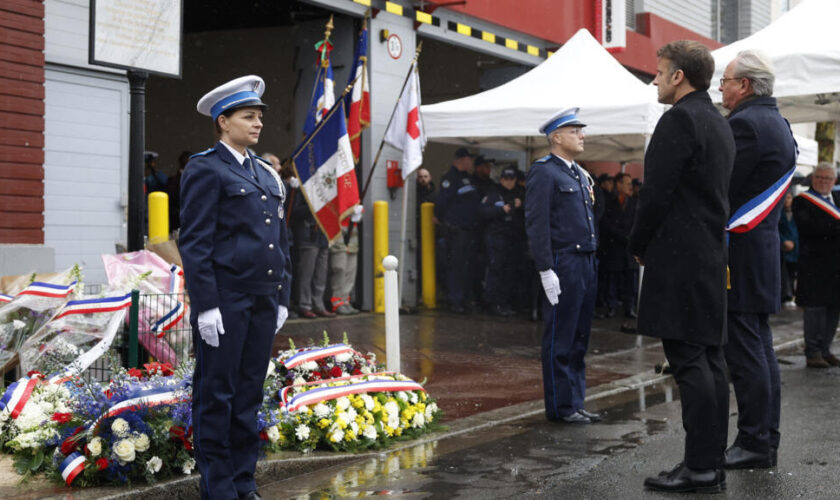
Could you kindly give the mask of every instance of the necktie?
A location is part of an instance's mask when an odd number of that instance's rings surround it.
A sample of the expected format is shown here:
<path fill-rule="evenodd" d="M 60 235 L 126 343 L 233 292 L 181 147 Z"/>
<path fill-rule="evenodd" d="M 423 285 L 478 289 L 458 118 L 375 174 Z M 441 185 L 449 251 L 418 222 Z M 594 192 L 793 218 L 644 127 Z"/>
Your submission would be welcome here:
<path fill-rule="evenodd" d="M 246 157 L 243 162 L 243 168 L 245 168 L 250 173 L 253 178 L 256 178 L 256 176 L 250 157 Z"/>

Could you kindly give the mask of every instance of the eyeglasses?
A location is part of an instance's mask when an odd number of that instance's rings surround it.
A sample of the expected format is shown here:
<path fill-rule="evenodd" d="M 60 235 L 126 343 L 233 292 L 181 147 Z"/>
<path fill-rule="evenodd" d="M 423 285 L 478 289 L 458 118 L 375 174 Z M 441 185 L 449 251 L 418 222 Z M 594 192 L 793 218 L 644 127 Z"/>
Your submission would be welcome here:
<path fill-rule="evenodd" d="M 727 81 L 734 80 L 739 80 L 742 78 L 720 78 L 720 84 L 721 86 L 725 85 L 726 80 Z"/>
<path fill-rule="evenodd" d="M 583 133 L 583 128 L 581 127 L 565 127 L 563 131 L 563 132 L 568 134 L 571 135 L 582 135 Z"/>

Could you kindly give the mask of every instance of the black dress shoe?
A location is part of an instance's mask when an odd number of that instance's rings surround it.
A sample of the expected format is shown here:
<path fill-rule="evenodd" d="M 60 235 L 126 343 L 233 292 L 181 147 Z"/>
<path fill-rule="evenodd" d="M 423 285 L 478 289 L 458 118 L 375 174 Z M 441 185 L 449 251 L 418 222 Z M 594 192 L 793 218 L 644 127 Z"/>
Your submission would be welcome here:
<path fill-rule="evenodd" d="M 593 412 L 590 412 L 583 409 L 579 409 L 578 412 L 581 415 L 590 419 L 593 423 L 602 421 L 601 420 L 601 415 L 597 413 Z"/>
<path fill-rule="evenodd" d="M 584 415 L 578 411 L 569 415 L 564 416 L 560 417 L 560 421 L 567 423 L 574 424 L 591 424 L 593 421 L 588 417 Z"/>
<path fill-rule="evenodd" d="M 718 493 L 725 489 L 725 472 L 721 469 L 699 470 L 692 470 L 681 463 L 674 469 L 666 473 L 661 473 L 655 477 L 648 477 L 644 482 L 644 486 L 649 489 L 658 491 L 679 492 Z"/>
<path fill-rule="evenodd" d="M 770 453 L 761 453 L 748 450 L 736 445 L 733 445 L 725 451 L 724 467 L 727 469 L 766 469 L 772 467 L 771 458 Z"/>
<path fill-rule="evenodd" d="M 262 500 L 262 498 L 257 491 L 252 491 L 240 496 L 239 495 L 239 500 Z"/>

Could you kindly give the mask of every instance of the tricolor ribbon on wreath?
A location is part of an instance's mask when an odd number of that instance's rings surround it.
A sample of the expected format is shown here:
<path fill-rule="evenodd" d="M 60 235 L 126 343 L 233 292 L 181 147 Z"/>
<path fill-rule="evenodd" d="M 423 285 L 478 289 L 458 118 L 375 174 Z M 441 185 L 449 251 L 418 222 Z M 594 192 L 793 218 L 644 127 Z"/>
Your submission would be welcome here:
<path fill-rule="evenodd" d="M 14 297 L 10 295 L 0 293 L 0 304 L 5 303 L 11 302 L 12 301 Z"/>
<path fill-rule="evenodd" d="M 177 391 L 185 387 L 185 383 L 183 380 L 180 384 L 160 387 L 138 388 L 135 393 L 128 398 L 110 407 L 106 412 L 101 415 L 88 427 L 87 432 L 94 432 L 101 422 L 106 419 L 117 416 L 128 411 L 133 411 L 143 408 L 151 408 L 164 405 L 174 404 L 179 402 L 185 397 L 178 395 Z"/>
<path fill-rule="evenodd" d="M 815 205 L 820 209 L 828 214 L 836 220 L 840 220 L 840 209 L 820 196 L 820 195 L 812 190 L 810 190 L 800 194 L 799 196 Z"/>
<path fill-rule="evenodd" d="M 175 306 L 163 316 L 156 321 L 150 330 L 159 337 L 163 336 L 165 332 L 177 324 L 184 317 L 185 308 L 182 302 L 176 301 Z M 184 276 L 183 269 L 178 266 L 173 264 L 170 269 L 170 277 L 169 294 L 179 294 L 183 292 Z"/>
<path fill-rule="evenodd" d="M 411 380 L 392 380 L 378 379 L 376 380 L 363 380 L 355 381 L 345 385 L 313 389 L 296 395 L 288 401 L 284 401 L 288 395 L 288 391 L 281 391 L 281 407 L 285 406 L 289 412 L 294 412 L 304 407 L 335 399 L 352 394 L 358 394 L 376 392 L 419 391 L 426 391 L 419 383 Z M 333 382 L 328 380 L 323 383 Z"/>
<path fill-rule="evenodd" d="M 8 410 L 11 418 L 16 420 L 27 403 L 35 386 L 40 382 L 41 374 L 33 374 L 33 376 L 24 377 L 13 383 L 9 386 L 0 400 L 0 410 Z"/>
<path fill-rule="evenodd" d="M 62 461 L 59 468 L 62 476 L 68 486 L 70 485 L 75 478 L 77 476 L 83 471 L 86 460 L 84 456 L 78 452 L 73 452 Z"/>
<path fill-rule="evenodd" d="M 77 281 L 74 281 L 68 285 L 58 285 L 49 283 L 37 282 L 32 282 L 22 291 L 17 296 L 29 295 L 56 298 L 65 298 L 72 292 L 77 284 Z"/>
<path fill-rule="evenodd" d="M 328 347 L 306 350 L 298 353 L 290 357 L 283 362 L 284 366 L 288 369 L 292 369 L 304 363 L 311 361 L 316 361 L 327 357 L 334 356 L 345 353 L 356 353 L 356 351 L 350 347 L 344 344 L 336 344 Z"/>

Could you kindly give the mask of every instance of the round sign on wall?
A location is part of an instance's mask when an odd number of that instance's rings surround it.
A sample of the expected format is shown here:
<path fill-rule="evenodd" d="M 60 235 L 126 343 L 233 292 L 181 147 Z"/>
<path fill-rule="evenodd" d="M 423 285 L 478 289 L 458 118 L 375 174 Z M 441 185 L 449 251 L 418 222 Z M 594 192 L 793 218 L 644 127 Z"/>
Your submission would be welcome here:
<path fill-rule="evenodd" d="M 401 58 L 402 48 L 402 42 L 400 38 L 395 34 L 391 34 L 387 39 L 387 48 L 389 56 L 395 60 Z"/>

